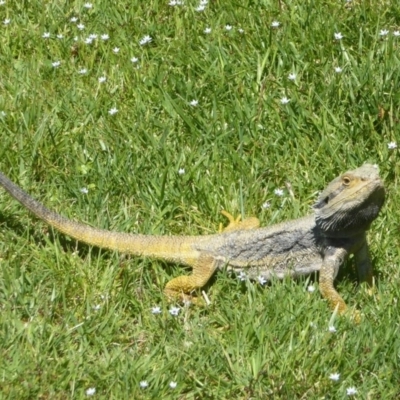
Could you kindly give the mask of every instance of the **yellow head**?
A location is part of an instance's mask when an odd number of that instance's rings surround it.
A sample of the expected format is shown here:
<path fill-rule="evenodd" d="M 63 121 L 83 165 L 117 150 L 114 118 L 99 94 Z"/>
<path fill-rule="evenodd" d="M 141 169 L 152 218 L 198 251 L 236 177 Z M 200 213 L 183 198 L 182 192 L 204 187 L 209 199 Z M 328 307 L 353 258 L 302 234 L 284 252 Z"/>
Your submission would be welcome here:
<path fill-rule="evenodd" d="M 335 236 L 336 234 L 353 236 L 362 232 L 368 229 L 371 223 L 377 216 L 385 200 L 385 192 L 383 183 L 379 176 L 379 170 L 377 166 L 369 164 L 366 164 L 354 170 L 346 172 L 332 181 L 320 195 L 314 207 L 316 220 L 316 225 L 328 236 Z"/>

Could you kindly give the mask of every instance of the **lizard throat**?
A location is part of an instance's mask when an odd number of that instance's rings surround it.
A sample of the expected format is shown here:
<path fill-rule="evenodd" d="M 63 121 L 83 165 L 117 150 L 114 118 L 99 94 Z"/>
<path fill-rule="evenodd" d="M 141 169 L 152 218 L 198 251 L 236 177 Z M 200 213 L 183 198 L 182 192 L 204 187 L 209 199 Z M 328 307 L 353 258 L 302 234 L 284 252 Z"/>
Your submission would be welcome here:
<path fill-rule="evenodd" d="M 349 236 L 353 236 L 358 234 L 363 231 L 368 230 L 373 220 L 377 217 L 384 202 L 385 195 L 383 187 L 378 187 L 362 202 L 357 204 L 345 203 L 333 213 L 320 212 L 317 209 L 315 216 L 315 221 L 318 228 L 327 236 L 336 236 L 337 234 Z"/>

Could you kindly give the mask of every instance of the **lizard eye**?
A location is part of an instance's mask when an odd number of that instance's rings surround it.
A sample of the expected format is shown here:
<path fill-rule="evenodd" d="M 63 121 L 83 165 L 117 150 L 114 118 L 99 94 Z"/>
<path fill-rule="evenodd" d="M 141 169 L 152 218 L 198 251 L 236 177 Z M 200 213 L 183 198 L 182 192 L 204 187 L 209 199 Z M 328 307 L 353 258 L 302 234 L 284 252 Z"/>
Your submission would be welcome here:
<path fill-rule="evenodd" d="M 349 177 L 345 176 L 346 177 L 343 177 L 342 181 L 345 186 L 348 186 L 349 185 L 351 181 Z"/>

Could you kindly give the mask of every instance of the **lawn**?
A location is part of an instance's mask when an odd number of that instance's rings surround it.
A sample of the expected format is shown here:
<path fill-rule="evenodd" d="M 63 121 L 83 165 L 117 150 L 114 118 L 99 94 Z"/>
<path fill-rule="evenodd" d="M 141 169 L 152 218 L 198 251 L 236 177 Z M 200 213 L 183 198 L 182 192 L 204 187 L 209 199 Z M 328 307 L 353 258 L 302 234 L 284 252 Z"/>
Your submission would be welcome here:
<path fill-rule="evenodd" d="M 190 273 L 182 267 L 94 248 L 68 238 L 43 224 L 0 189 L 0 399 L 400 399 L 400 290 L 399 201 L 400 167 L 398 160 L 400 93 L 400 2 L 391 1 L 333 1 L 265 0 L 105 1 L 0 1 L 0 170 L 46 206 L 72 219 L 110 230 L 148 234 L 194 235 L 215 233 L 226 220 L 219 211 L 259 217 L 263 226 L 309 214 L 318 194 L 336 175 L 369 162 L 379 165 L 387 190 L 387 202 L 368 235 L 377 284 L 373 293 L 358 285 L 351 260 L 343 267 L 335 284 L 348 305 L 363 313 L 361 324 L 334 315 L 320 295 L 316 276 L 296 281 L 286 279 L 265 284 L 242 280 L 221 270 L 204 289 L 212 302 L 207 308 L 170 303 L 161 294 L 166 283 L 175 276 Z"/>

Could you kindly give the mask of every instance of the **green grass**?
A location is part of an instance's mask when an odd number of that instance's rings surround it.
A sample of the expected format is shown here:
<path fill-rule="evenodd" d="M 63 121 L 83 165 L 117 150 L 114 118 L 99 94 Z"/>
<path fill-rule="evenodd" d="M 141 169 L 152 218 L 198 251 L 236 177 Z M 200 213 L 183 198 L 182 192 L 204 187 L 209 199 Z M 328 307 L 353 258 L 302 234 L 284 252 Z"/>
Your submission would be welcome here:
<path fill-rule="evenodd" d="M 186 6 L 169 6 L 167 1 L 97 1 L 87 10 L 83 1 L 7 2 L 0 6 L 0 169 L 44 204 L 70 218 L 113 230 L 154 234 L 206 234 L 215 232 L 224 220 L 219 210 L 259 216 L 264 225 L 308 214 L 317 194 L 332 178 L 367 161 L 379 164 L 387 189 L 387 204 L 368 234 L 378 287 L 372 296 L 357 285 L 349 262 L 336 284 L 349 306 L 361 309 L 365 317 L 358 327 L 345 318 L 332 319 L 330 310 L 317 291 L 308 293 L 309 280 L 275 282 L 263 288 L 220 271 L 206 290 L 213 303 L 208 308 L 183 307 L 175 318 L 161 292 L 168 279 L 188 271 L 151 260 L 138 259 L 87 247 L 47 228 L 1 190 L 0 202 L 0 399 L 85 399 L 87 389 L 96 388 L 95 399 L 347 399 L 346 389 L 356 387 L 358 399 L 395 399 L 400 397 L 399 275 L 399 175 L 398 150 L 388 148 L 389 142 L 399 142 L 400 80 L 400 37 L 393 35 L 399 28 L 400 4 L 395 1 L 309 1 L 210 1 L 203 12 L 195 11 L 198 1 L 186 0 Z M 90 33 L 109 35 L 109 39 L 83 43 Z M 140 47 L 138 40 L 149 34 L 153 42 Z M 150 309 L 160 305 L 162 313 L 154 316 Z M 331 373 L 341 373 L 337 383 L 329 378 Z M 284 189 L 284 197 L 275 196 L 274 189 Z M 289 195 L 285 183 L 290 183 L 295 197 Z M 345 37 L 339 41 L 333 37 L 338 31 Z M 336 334 L 328 331 L 330 322 L 336 327 Z M 140 381 L 148 381 L 148 388 L 140 388 Z M 281 22 L 277 29 L 270 26 L 274 20 Z M 280 104 L 283 97 L 290 98 L 289 104 Z"/>

